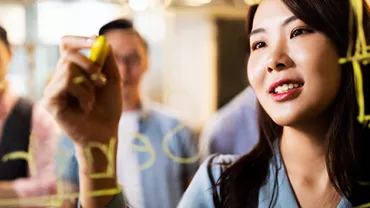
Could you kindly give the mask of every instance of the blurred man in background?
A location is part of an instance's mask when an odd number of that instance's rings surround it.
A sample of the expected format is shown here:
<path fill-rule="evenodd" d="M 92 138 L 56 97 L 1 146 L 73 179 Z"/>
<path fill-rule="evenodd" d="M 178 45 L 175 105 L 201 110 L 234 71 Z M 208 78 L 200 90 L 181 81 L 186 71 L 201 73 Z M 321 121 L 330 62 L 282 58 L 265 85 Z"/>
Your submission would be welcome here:
<path fill-rule="evenodd" d="M 174 208 L 180 200 L 182 195 L 191 179 L 197 170 L 198 164 L 194 163 L 190 164 L 180 163 L 172 160 L 168 152 L 163 149 L 163 140 L 168 136 L 172 136 L 167 146 L 171 152 L 170 154 L 179 158 L 190 158 L 197 154 L 196 142 L 193 139 L 192 133 L 188 128 L 184 127 L 177 129 L 181 124 L 181 121 L 166 112 L 163 108 L 153 104 L 140 93 L 140 83 L 144 74 L 148 71 L 149 53 L 148 44 L 139 33 L 135 30 L 131 21 L 124 19 L 119 19 L 108 23 L 100 29 L 99 35 L 105 35 L 112 49 L 122 80 L 122 98 L 123 110 L 119 125 L 118 136 L 117 165 L 117 176 L 119 184 L 122 185 L 129 204 L 135 208 Z M 65 179 L 71 181 L 75 184 L 78 184 L 77 160 L 73 157 L 69 164 L 68 170 L 76 170 L 65 175 Z M 134 150 L 133 145 L 137 147 L 142 150 Z M 148 140 L 150 144 L 144 142 Z"/>
<path fill-rule="evenodd" d="M 218 111 L 214 116 L 212 116 L 206 124 L 201 134 L 199 143 L 201 152 L 201 159 L 203 160 L 212 153 L 231 154 L 244 154 L 250 151 L 257 142 L 258 138 L 257 118 L 256 111 L 256 98 L 251 87 L 247 87 L 232 100 Z"/>
<path fill-rule="evenodd" d="M 25 199 L 29 197 L 56 194 L 56 177 L 54 169 L 55 167 L 53 157 L 56 145 L 60 132 L 58 127 L 51 116 L 42 108 L 25 98 L 20 97 L 11 90 L 6 78 L 8 67 L 12 57 L 11 47 L 8 39 L 6 30 L 0 26 L 0 200 L 6 198 L 19 199 Z M 3 160 L 13 152 L 20 152 L 29 153 L 28 162 L 22 158 Z"/>

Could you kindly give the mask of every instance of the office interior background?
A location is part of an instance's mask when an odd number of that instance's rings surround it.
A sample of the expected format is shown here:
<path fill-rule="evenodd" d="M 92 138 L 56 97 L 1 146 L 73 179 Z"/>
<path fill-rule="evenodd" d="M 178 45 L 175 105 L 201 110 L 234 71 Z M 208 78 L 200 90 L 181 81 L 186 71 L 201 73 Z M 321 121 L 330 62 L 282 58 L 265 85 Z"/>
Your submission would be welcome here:
<path fill-rule="evenodd" d="M 42 95 L 43 89 L 54 70 L 59 56 L 58 45 L 63 35 L 75 35 L 90 36 L 97 33 L 99 28 L 108 21 L 121 17 L 132 19 L 135 26 L 148 42 L 150 49 L 150 68 L 145 78 L 142 88 L 144 94 L 154 101 L 166 105 L 184 119 L 191 126 L 196 129 L 200 129 L 206 120 L 218 109 L 224 105 L 248 85 L 245 66 L 246 43 L 244 35 L 245 18 L 248 6 L 244 0 L 94 0 L 0 0 L 0 24 L 6 28 L 13 48 L 13 60 L 8 74 L 8 78 L 14 91 L 34 100 L 38 100 Z"/>

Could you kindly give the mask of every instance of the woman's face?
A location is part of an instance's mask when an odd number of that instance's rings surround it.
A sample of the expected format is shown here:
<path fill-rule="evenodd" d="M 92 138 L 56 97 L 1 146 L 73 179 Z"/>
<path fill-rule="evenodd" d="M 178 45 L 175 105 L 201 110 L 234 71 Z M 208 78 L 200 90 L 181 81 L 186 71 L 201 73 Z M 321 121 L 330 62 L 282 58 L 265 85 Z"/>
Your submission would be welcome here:
<path fill-rule="evenodd" d="M 311 28 L 295 16 L 281 0 L 263 0 L 255 13 L 250 40 L 251 52 L 248 63 L 248 77 L 251 84 L 261 105 L 272 119 L 279 125 L 284 126 L 293 125 L 314 119 L 327 108 L 337 95 L 340 83 L 341 70 L 338 60 L 339 57 L 334 46 L 326 35 Z"/>

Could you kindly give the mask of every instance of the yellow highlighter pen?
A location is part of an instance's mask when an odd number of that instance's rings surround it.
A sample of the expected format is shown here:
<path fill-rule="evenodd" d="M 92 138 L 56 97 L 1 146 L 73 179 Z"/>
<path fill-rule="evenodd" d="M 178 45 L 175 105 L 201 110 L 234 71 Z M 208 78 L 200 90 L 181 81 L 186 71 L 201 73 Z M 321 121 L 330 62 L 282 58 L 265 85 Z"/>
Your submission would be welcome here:
<path fill-rule="evenodd" d="M 109 45 L 105 37 L 103 36 L 98 36 L 91 46 L 90 59 L 92 61 L 97 64 L 100 68 L 100 71 L 103 66 L 107 58 L 109 51 Z M 96 74 L 92 74 L 91 77 L 92 80 L 96 80 L 98 79 L 98 75 Z M 97 72 L 100 73 L 101 71 Z"/>

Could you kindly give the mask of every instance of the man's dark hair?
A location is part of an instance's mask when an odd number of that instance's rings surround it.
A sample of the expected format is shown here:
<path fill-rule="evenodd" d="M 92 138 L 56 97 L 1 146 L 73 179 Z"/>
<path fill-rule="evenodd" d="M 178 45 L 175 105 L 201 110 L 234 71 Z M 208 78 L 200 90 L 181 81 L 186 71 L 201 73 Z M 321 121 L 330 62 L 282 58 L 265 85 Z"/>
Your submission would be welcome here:
<path fill-rule="evenodd" d="M 9 49 L 10 49 L 10 44 L 7 36 L 7 32 L 1 25 L 0 27 L 0 40 L 4 42 L 5 46 Z"/>
<path fill-rule="evenodd" d="M 132 21 L 129 21 L 131 20 L 120 18 L 122 19 L 117 19 L 107 23 L 101 27 L 99 31 L 99 35 L 103 35 L 110 31 L 115 30 L 123 30 L 130 31 L 134 33 L 138 36 L 142 43 L 146 51 L 148 51 L 148 44 L 147 42 L 134 27 Z"/>

